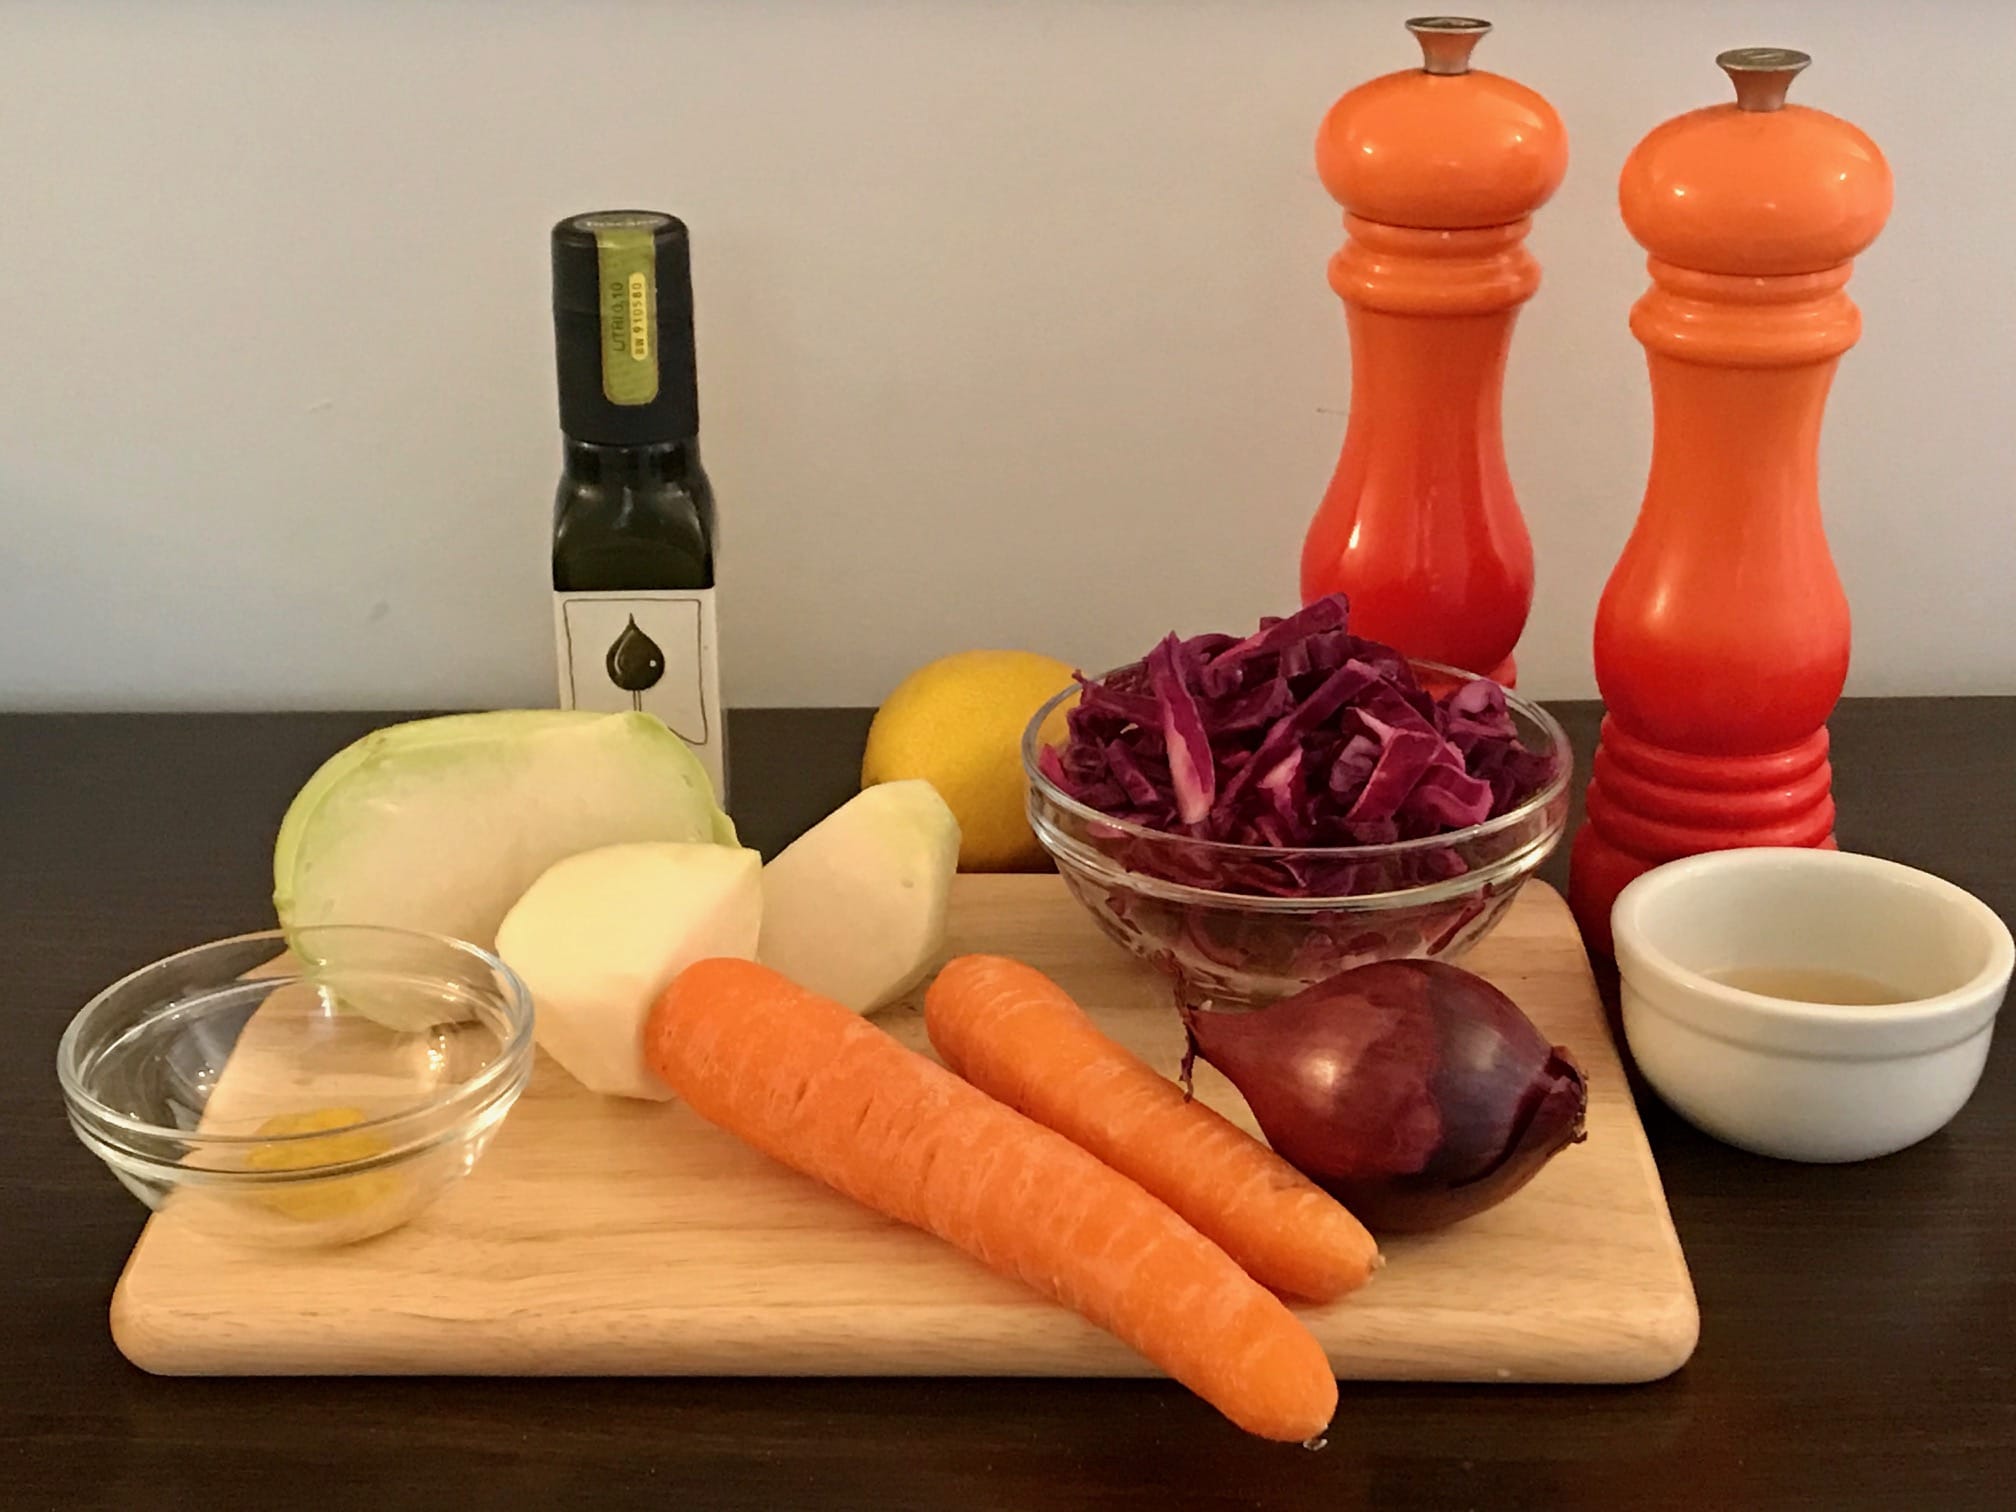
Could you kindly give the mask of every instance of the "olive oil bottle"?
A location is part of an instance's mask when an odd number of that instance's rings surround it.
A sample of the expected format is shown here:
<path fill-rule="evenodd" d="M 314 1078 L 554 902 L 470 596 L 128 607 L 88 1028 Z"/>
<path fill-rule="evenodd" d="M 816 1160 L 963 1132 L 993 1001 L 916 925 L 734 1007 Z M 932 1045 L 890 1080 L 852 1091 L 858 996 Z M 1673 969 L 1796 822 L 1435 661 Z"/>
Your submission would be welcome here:
<path fill-rule="evenodd" d="M 688 235 L 681 220 L 656 212 L 612 211 L 569 217 L 552 232 L 554 315 L 564 467 L 555 502 L 552 560 L 560 705 L 609 711 L 642 710 L 658 716 L 693 748 L 724 797 L 725 733 L 719 696 L 715 606 L 715 510 L 711 487 L 701 464 Z"/>

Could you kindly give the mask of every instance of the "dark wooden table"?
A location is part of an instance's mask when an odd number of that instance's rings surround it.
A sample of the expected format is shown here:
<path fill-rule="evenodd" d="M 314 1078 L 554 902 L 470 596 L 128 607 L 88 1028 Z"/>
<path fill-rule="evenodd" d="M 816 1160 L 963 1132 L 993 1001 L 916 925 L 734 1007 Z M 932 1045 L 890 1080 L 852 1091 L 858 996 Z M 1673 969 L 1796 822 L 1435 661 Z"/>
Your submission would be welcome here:
<path fill-rule="evenodd" d="M 268 924 L 269 844 L 286 800 L 322 757 L 387 716 L 0 717 L 0 1508 L 230 1508 L 639 1507 L 765 1512 L 804 1508 L 1424 1508 L 1955 1509 L 2011 1505 L 2016 1468 L 2016 1058 L 2005 1033 L 1972 1102 L 1945 1133 L 1867 1167 L 1805 1168 L 1753 1158 L 1708 1142 L 1648 1101 L 1645 1114 L 1701 1300 L 1703 1332 L 1695 1360 L 1673 1379 L 1643 1388 L 1347 1387 L 1328 1449 L 1313 1454 L 1247 1440 L 1177 1388 L 1151 1383 L 932 1380 L 212 1381 L 152 1379 L 125 1365 L 108 1339 L 104 1307 L 143 1212 L 69 1135 L 53 1076 L 53 1049 L 68 1015 L 110 978 L 179 946 Z M 1946 874 L 2009 916 L 2016 911 L 2016 700 L 1853 702 L 1835 720 L 1842 841 Z M 772 851 L 850 792 L 866 717 L 854 712 L 743 713 L 732 726 L 737 813 L 749 842 Z M 1562 711 L 1586 756 L 1595 710 Z"/>

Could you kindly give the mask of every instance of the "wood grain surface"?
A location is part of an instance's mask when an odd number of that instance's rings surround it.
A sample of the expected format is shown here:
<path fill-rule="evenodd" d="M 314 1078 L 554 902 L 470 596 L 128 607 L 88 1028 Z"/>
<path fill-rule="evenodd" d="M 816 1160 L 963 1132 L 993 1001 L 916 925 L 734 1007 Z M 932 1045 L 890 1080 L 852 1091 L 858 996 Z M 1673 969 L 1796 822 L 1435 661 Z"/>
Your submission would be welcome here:
<path fill-rule="evenodd" d="M 1109 1335 L 926 1234 L 883 1218 L 748 1149 L 680 1107 L 598 1097 L 543 1057 L 529 1089 L 474 1172 L 401 1229 L 357 1244 L 311 1250 L 252 1248 L 206 1231 L 179 1196 L 148 1224 L 112 1303 L 113 1332 L 124 1354 L 148 1370 L 172 1374 L 1139 1375 L 1153 1368 Z M 1699 1330 L 1694 1297 L 1650 1154 L 1568 912 L 1554 891 L 1538 882 L 1524 889 L 1498 930 L 1468 957 L 1584 1063 L 1593 1081 L 1588 1135 L 1509 1202 L 1454 1229 L 1390 1241 L 1384 1271 L 1358 1297 L 1301 1312 L 1342 1376 L 1367 1379 L 1610 1382 L 1652 1380 L 1679 1367 Z M 985 951 L 1024 959 L 1063 983 L 1116 1038 L 1171 1075 L 1184 1043 L 1165 982 L 1103 936 L 1055 876 L 961 876 L 955 885 L 948 954 Z M 282 993 L 249 1024 L 213 1098 L 219 1105 L 307 1097 L 285 1051 L 297 1040 Z M 917 993 L 879 1017 L 900 1040 L 928 1054 Z M 1239 1094 L 1203 1065 L 1196 1093 L 1256 1133 Z"/>
<path fill-rule="evenodd" d="M 1318 1455 L 1247 1440 L 1181 1388 L 1160 1380 L 928 1378 L 160 1378 L 132 1368 L 113 1347 L 106 1304 L 146 1214 L 69 1132 L 51 1069 L 62 1026 L 94 990 L 131 968 L 211 936 L 269 927 L 273 829 L 294 790 L 331 751 L 397 715 L 379 714 L 0 716 L 0 1366 L 0 1508 L 232 1512 L 479 1509 L 908 1512 L 1165 1512 L 1172 1508 L 1274 1512 L 1615 1512 L 2001 1512 L 2016 1481 L 2016 1372 L 2008 1342 L 2016 1293 L 2016 1035 L 1999 1034 L 1975 1097 L 1946 1130 L 1910 1151 L 1858 1166 L 1792 1167 L 1715 1144 L 1643 1094 L 1638 1101 L 1701 1303 L 1701 1342 L 1684 1370 L 1638 1387 L 1348 1383 L 1330 1445 Z M 1939 872 L 2016 917 L 2016 699 L 1849 700 L 1832 721 L 1841 843 Z M 853 791 L 866 711 L 737 711 L 730 724 L 736 814 L 747 841 L 771 853 Z M 1599 710 L 1556 704 L 1585 768 Z"/>

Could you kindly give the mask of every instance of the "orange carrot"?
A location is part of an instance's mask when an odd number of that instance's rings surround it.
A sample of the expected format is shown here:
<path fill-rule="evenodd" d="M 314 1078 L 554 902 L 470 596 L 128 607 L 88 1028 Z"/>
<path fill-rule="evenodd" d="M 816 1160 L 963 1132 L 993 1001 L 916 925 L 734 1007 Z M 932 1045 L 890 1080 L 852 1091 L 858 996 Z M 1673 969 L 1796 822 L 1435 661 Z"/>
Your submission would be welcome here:
<path fill-rule="evenodd" d="M 947 964 L 926 995 L 926 1027 L 932 1044 L 946 1064 L 976 1087 L 1073 1141 L 1159 1198 L 1224 1249 L 1255 1279 L 1283 1293 L 1328 1302 L 1362 1284 L 1379 1261 L 1375 1239 L 1346 1209 L 1273 1152 L 1103 1034 L 1064 990 L 1030 966 L 999 957 L 966 955 Z"/>
<path fill-rule="evenodd" d="M 767 1154 L 886 1215 L 926 1230 L 1107 1328 L 1247 1430 L 1274 1439 L 1301 1442 L 1322 1432 L 1336 1408 L 1336 1383 L 1320 1345 L 1281 1303 L 1167 1207 L 1066 1139 L 1008 1109 L 845 1008 L 751 962 L 712 958 L 687 968 L 655 1003 L 644 1032 L 646 1062 L 697 1114 Z"/>

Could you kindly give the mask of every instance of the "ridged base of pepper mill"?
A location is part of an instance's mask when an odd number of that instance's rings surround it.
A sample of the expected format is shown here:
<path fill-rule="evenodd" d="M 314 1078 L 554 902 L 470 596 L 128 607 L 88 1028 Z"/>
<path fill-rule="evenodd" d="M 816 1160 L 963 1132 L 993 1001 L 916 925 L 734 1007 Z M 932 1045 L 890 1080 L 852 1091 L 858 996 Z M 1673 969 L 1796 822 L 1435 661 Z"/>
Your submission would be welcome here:
<path fill-rule="evenodd" d="M 1591 949 L 1611 952 L 1610 911 L 1618 893 L 1638 875 L 1668 861 L 1709 850 L 1759 846 L 1834 847 L 1835 806 L 1832 798 L 1828 732 L 1824 728 L 1788 750 L 1748 757 L 1690 755 L 1666 750 L 1632 734 L 1611 717 L 1604 719 L 1586 798 L 1586 816 L 1571 853 L 1570 904 Z"/>

